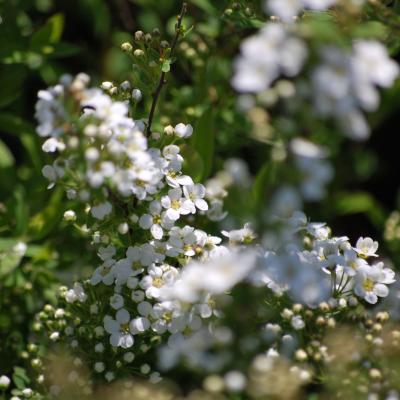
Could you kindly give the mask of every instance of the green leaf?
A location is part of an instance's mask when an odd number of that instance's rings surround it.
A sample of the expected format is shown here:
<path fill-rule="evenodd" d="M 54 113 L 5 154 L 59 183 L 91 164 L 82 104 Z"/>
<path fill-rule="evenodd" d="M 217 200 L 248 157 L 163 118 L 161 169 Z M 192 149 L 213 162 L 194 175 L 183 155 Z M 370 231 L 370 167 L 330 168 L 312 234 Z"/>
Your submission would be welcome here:
<path fill-rule="evenodd" d="M 31 49 L 38 49 L 42 50 L 46 46 L 50 44 L 54 44 L 58 42 L 61 38 L 64 27 L 64 15 L 60 13 L 54 15 L 47 20 L 46 24 L 33 34 L 31 38 Z"/>
<path fill-rule="evenodd" d="M 378 39 L 383 40 L 387 37 L 389 30 L 387 26 L 380 22 L 376 21 L 368 21 L 368 22 L 356 25 L 352 33 L 357 37 L 368 38 L 374 38 Z"/>
<path fill-rule="evenodd" d="M 6 144 L 0 139 L 0 168 L 7 168 L 13 166 L 15 161 L 13 156 L 11 152 L 8 148 Z"/>
<path fill-rule="evenodd" d="M 213 4 L 210 0 L 191 0 L 191 3 L 197 6 L 197 7 L 210 14 L 215 15 L 217 11 Z"/>
<path fill-rule="evenodd" d="M 2 65 L 0 68 L 0 108 L 8 105 L 18 98 L 22 92 L 22 87 L 26 77 L 27 71 L 26 66 L 16 65 Z"/>
<path fill-rule="evenodd" d="M 28 231 L 28 235 L 30 239 L 34 240 L 38 240 L 42 239 L 51 233 L 61 220 L 63 213 L 64 209 L 62 205 L 63 193 L 61 189 L 57 188 L 53 193 L 47 206 L 41 211 L 32 217 L 29 222 Z"/>
<path fill-rule="evenodd" d="M 214 113 L 212 108 L 208 108 L 202 115 L 197 122 L 195 126 L 191 141 L 193 147 L 197 152 L 201 158 L 203 165 L 203 169 L 202 180 L 206 179 L 209 176 L 213 166 L 214 152 Z"/>
<path fill-rule="evenodd" d="M 41 153 L 39 145 L 37 136 L 34 128 L 30 123 L 25 121 L 21 118 L 10 113 L 0 113 L 0 126 L 2 130 L 6 133 L 14 135 L 20 139 L 27 153 L 28 157 L 32 162 L 35 167 L 39 170 L 42 168 Z"/>
<path fill-rule="evenodd" d="M 16 269 L 20 264 L 22 257 L 21 255 L 16 252 L 12 252 L 10 251 L 9 253 L 5 254 L 4 253 L 0 259 L 0 277 L 2 278 L 8 275 Z"/>
<path fill-rule="evenodd" d="M 268 161 L 262 166 L 257 175 L 254 181 L 253 186 L 251 191 L 253 199 L 256 205 L 259 206 L 263 204 L 265 200 L 265 196 L 268 186 L 275 181 L 276 175 L 276 170 L 277 166 L 275 162 Z"/>
<path fill-rule="evenodd" d="M 204 168 L 204 164 L 201 157 L 197 151 L 192 147 L 186 144 L 181 147 L 181 153 L 184 159 L 183 168 L 183 172 L 189 175 L 193 178 L 195 182 L 200 182 L 203 175 Z"/>
<path fill-rule="evenodd" d="M 163 61 L 161 70 L 166 73 L 170 71 L 171 60 L 169 59 L 167 59 Z"/>
<path fill-rule="evenodd" d="M 27 387 L 27 384 L 31 383 L 30 382 L 30 380 L 24 368 L 18 367 L 14 367 L 13 380 L 13 381 L 15 385 L 18 389 L 22 390 Z"/>
<path fill-rule="evenodd" d="M 337 214 L 348 215 L 360 213 L 365 213 L 374 225 L 381 228 L 385 222 L 385 214 L 382 208 L 378 202 L 368 192 L 361 192 L 341 193 L 334 198 L 332 203 L 335 204 Z"/>

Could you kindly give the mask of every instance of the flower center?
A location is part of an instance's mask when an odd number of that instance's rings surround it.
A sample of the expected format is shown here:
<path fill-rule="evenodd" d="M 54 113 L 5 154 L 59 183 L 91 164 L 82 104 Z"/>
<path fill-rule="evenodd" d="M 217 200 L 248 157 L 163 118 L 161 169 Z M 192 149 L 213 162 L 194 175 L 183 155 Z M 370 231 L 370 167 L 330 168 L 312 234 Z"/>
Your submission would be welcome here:
<path fill-rule="evenodd" d="M 363 288 L 367 291 L 372 291 L 374 287 L 374 281 L 370 280 L 372 279 L 367 278 L 363 283 Z"/>
<path fill-rule="evenodd" d="M 138 261 L 136 261 L 132 263 L 131 268 L 131 269 L 135 271 L 136 270 L 141 268 L 141 263 Z"/>
<path fill-rule="evenodd" d="M 356 261 L 350 261 L 349 264 L 350 267 L 355 270 L 358 267 Z"/>
<path fill-rule="evenodd" d="M 163 317 L 166 322 L 170 322 L 172 319 L 172 312 L 170 311 L 168 311 L 164 313 L 163 316 Z"/>
<path fill-rule="evenodd" d="M 154 287 L 158 288 L 162 287 L 164 283 L 163 279 L 158 277 L 159 278 L 154 278 L 152 283 Z"/>
<path fill-rule="evenodd" d="M 175 200 L 172 200 L 171 204 L 171 208 L 175 209 L 176 210 L 180 208 L 180 201 L 177 199 L 173 199 Z"/>

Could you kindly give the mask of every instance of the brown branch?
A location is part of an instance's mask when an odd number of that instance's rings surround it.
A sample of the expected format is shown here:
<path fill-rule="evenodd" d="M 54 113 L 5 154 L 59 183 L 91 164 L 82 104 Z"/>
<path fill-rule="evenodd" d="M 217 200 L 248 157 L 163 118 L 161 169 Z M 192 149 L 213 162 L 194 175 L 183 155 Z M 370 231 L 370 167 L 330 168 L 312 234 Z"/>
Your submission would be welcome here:
<path fill-rule="evenodd" d="M 146 136 L 149 137 L 151 133 L 151 128 L 154 116 L 155 111 L 160 94 L 163 87 L 167 82 L 166 79 L 166 72 L 162 71 L 159 82 L 153 95 L 153 99 L 148 120 L 148 123 L 146 131 Z M 177 21 L 175 27 L 175 35 L 172 43 L 169 57 L 172 58 L 181 32 L 181 26 L 183 18 L 186 13 L 187 9 L 187 4 L 188 3 L 184 2 L 181 9 L 180 13 L 177 17 Z"/>

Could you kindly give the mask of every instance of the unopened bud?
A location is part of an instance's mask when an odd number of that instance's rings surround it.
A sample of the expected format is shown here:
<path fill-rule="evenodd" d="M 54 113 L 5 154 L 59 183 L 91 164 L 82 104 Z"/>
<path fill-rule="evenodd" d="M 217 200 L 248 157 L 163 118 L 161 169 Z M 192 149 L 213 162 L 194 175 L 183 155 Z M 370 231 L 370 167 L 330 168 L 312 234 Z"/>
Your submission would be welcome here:
<path fill-rule="evenodd" d="M 136 49 L 133 54 L 136 57 L 140 58 L 144 56 L 144 51 L 140 49 Z"/>
<path fill-rule="evenodd" d="M 134 37 L 135 37 L 135 41 L 141 42 L 140 41 L 144 40 L 145 36 L 143 32 L 143 31 L 138 30 L 140 31 L 136 31 Z"/>
<path fill-rule="evenodd" d="M 142 98 L 142 92 L 138 89 L 133 89 L 131 95 L 132 95 L 132 99 L 136 102 L 140 102 Z"/>
<path fill-rule="evenodd" d="M 125 42 L 121 44 L 121 50 L 122 50 L 126 52 L 131 52 L 133 50 L 133 46 L 128 42 Z"/>

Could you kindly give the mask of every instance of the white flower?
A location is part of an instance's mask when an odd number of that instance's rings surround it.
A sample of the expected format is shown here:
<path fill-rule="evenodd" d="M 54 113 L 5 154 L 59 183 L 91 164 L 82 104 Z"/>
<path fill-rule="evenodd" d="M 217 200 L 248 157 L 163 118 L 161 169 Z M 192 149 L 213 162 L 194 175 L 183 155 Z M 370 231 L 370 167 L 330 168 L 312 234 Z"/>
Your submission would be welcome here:
<path fill-rule="evenodd" d="M 377 41 L 369 40 L 361 40 L 355 42 L 353 46 L 354 50 L 354 55 L 352 61 L 352 66 L 354 74 L 354 78 L 359 82 L 369 82 L 385 88 L 391 87 L 397 77 L 398 77 L 400 69 L 397 63 L 389 57 L 386 47 Z"/>
<path fill-rule="evenodd" d="M 367 257 L 377 257 L 376 251 L 378 250 L 379 245 L 377 241 L 373 241 L 371 238 L 367 237 L 366 238 L 360 237 L 357 242 L 356 244 L 356 248 L 354 249 L 360 256 Z"/>
<path fill-rule="evenodd" d="M 292 325 L 294 329 L 299 330 L 303 329 L 305 326 L 304 319 L 303 321 L 302 317 L 297 315 L 291 318 L 291 325 Z"/>
<path fill-rule="evenodd" d="M 344 269 L 345 273 L 350 276 L 354 276 L 359 268 L 368 266 L 368 264 L 365 259 L 358 257 L 358 253 L 352 249 L 349 249 L 344 252 L 344 258 L 345 262 Z"/>
<path fill-rule="evenodd" d="M 13 246 L 13 250 L 17 255 L 21 257 L 24 256 L 28 248 L 27 244 L 23 242 L 20 241 Z"/>
<path fill-rule="evenodd" d="M 105 366 L 103 362 L 96 362 L 94 365 L 94 370 L 98 373 L 100 373 L 104 371 L 105 370 Z"/>
<path fill-rule="evenodd" d="M 4 390 L 8 388 L 10 384 L 11 380 L 5 375 L 1 375 L 3 376 L 0 376 L 0 390 Z"/>
<path fill-rule="evenodd" d="M 110 214 L 112 210 L 112 206 L 110 202 L 107 201 L 91 208 L 91 213 L 93 217 L 97 219 L 102 220 L 108 215 Z"/>
<path fill-rule="evenodd" d="M 78 282 L 77 281 L 74 285 L 73 289 L 68 290 L 65 295 L 65 298 L 68 303 L 72 303 L 76 301 L 83 302 L 85 302 L 87 298 L 87 295 L 84 290 L 82 285 Z"/>
<path fill-rule="evenodd" d="M 64 170 L 55 163 L 52 165 L 45 165 L 42 169 L 41 171 L 44 177 L 50 181 L 50 186 L 49 184 L 48 189 L 52 188 L 53 187 L 55 182 L 64 175 Z"/>
<path fill-rule="evenodd" d="M 171 266 L 165 264 L 161 267 L 156 266 L 154 265 L 149 267 L 147 272 L 148 274 L 143 277 L 139 284 L 142 289 L 145 290 L 146 297 L 151 298 L 159 298 L 161 294 L 161 290 L 163 286 L 167 284 L 169 285 L 173 283 L 176 279 L 179 274 L 178 270 Z"/>
<path fill-rule="evenodd" d="M 162 207 L 159 201 L 154 200 L 150 203 L 149 208 L 150 214 L 145 214 L 140 217 L 139 222 L 139 226 L 143 229 L 150 229 L 152 236 L 156 239 L 161 239 L 164 234 L 163 227 L 168 229 L 172 227 L 173 223 L 168 217 L 166 213 L 162 213 Z"/>
<path fill-rule="evenodd" d="M 52 152 L 61 151 L 65 150 L 66 147 L 64 143 L 60 140 L 52 137 L 52 138 L 47 139 L 43 144 L 42 146 L 42 150 L 45 152 Z"/>
<path fill-rule="evenodd" d="M 358 269 L 355 278 L 355 282 L 354 291 L 356 295 L 365 299 L 369 303 L 373 304 L 377 303 L 379 297 L 385 297 L 388 295 L 389 291 L 386 285 L 394 282 L 395 281 L 394 277 L 395 275 L 394 271 L 388 268 L 384 268 L 384 264 L 381 262 L 372 266 L 365 266 Z"/>
<path fill-rule="evenodd" d="M 124 305 L 124 298 L 119 294 L 114 294 L 110 299 L 110 306 L 116 310 L 121 309 Z"/>
<path fill-rule="evenodd" d="M 191 205 L 191 212 L 195 214 L 195 208 L 196 206 L 199 210 L 206 211 L 208 210 L 208 205 L 204 198 L 206 191 L 205 187 L 201 184 L 185 185 L 183 188 L 183 193 L 187 200 L 186 204 L 190 207 Z"/>
<path fill-rule="evenodd" d="M 230 242 L 237 243 L 251 243 L 254 239 L 256 237 L 253 230 L 251 228 L 249 223 L 246 223 L 242 229 L 229 231 L 223 231 L 221 232 L 224 236 L 229 238 Z"/>
<path fill-rule="evenodd" d="M 295 16 L 297 16 L 303 7 L 302 0 L 266 0 L 266 10 L 273 15 L 278 17 L 285 21 L 290 21 Z"/>
<path fill-rule="evenodd" d="M 133 99 L 135 100 L 133 101 L 140 102 L 142 98 L 142 92 L 138 89 L 133 89 L 131 94 Z"/>
<path fill-rule="evenodd" d="M 238 392 L 242 391 L 246 387 L 247 379 L 245 375 L 242 372 L 238 371 L 229 371 L 229 372 L 225 374 L 224 379 L 226 387 L 227 387 L 228 391 L 233 392 Z"/>
<path fill-rule="evenodd" d="M 122 308 L 123 309 L 118 310 L 114 319 L 107 315 L 104 319 L 104 328 L 106 332 L 110 334 L 110 345 L 117 347 L 121 347 L 125 349 L 132 347 L 134 343 L 134 339 L 129 327 L 130 319 L 130 314 L 126 309 Z"/>
<path fill-rule="evenodd" d="M 175 188 L 168 191 L 168 195 L 161 198 L 161 202 L 162 206 L 166 209 L 166 215 L 171 221 L 175 221 L 179 219 L 181 215 L 188 215 L 191 211 L 191 202 L 182 197 L 182 188 Z"/>
<path fill-rule="evenodd" d="M 149 319 L 145 317 L 137 317 L 130 322 L 130 329 L 133 334 L 143 333 L 144 332 L 149 329 L 151 324 L 150 323 Z"/>
<path fill-rule="evenodd" d="M 251 253 L 237 253 L 233 252 L 225 257 L 219 257 L 207 262 L 193 262 L 189 264 L 183 269 L 180 277 L 171 286 L 163 288 L 163 295 L 167 298 L 174 298 L 186 301 L 192 302 L 197 300 L 203 291 L 212 294 L 221 294 L 228 290 L 246 278 L 255 265 L 255 256 Z"/>
<path fill-rule="evenodd" d="M 186 125 L 182 123 L 178 123 L 174 128 L 176 136 L 177 136 L 180 138 L 187 138 L 191 136 L 193 132 L 193 128 L 190 124 Z"/>
<path fill-rule="evenodd" d="M 282 24 L 267 23 L 257 34 L 246 39 L 242 42 L 241 49 L 241 54 L 237 59 L 235 63 L 235 73 L 231 83 L 235 89 L 241 92 L 259 92 L 268 88 L 271 84 L 281 73 L 288 76 L 294 76 L 299 73 L 307 56 L 307 48 L 302 40 L 289 34 Z"/>
<path fill-rule="evenodd" d="M 314 100 L 317 111 L 324 115 L 335 116 L 344 133 L 357 140 L 366 139 L 370 133 L 370 129 L 360 108 L 369 111 L 377 110 L 380 98 L 377 86 L 386 88 L 391 86 L 399 74 L 400 69 L 396 63 L 390 59 L 384 46 L 378 42 L 362 40 L 354 42 L 351 52 L 335 47 L 325 48 L 322 52 L 323 63 L 315 68 L 312 75 Z"/>

